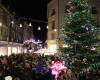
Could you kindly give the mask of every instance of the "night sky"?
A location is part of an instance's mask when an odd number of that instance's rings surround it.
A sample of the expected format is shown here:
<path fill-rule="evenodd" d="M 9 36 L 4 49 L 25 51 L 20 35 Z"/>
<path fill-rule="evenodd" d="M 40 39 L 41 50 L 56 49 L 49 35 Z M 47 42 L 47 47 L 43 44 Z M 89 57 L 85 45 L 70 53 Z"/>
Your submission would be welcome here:
<path fill-rule="evenodd" d="M 28 22 L 32 22 L 33 28 L 33 32 L 36 39 L 41 39 L 39 40 L 45 41 L 47 37 L 47 28 L 46 30 L 47 23 L 45 23 L 39 22 L 40 21 L 47 22 L 47 3 L 51 0 L 1 0 L 4 2 L 2 2 L 7 8 L 8 4 L 10 7 L 9 8 L 11 12 L 15 12 L 17 17 L 20 17 L 18 18 L 23 17 L 30 19 L 32 20 L 28 20 Z M 38 31 L 37 29 L 39 25 L 41 27 L 41 31 Z M 38 22 L 33 21 L 34 20 L 38 20 L 39 21 Z"/>

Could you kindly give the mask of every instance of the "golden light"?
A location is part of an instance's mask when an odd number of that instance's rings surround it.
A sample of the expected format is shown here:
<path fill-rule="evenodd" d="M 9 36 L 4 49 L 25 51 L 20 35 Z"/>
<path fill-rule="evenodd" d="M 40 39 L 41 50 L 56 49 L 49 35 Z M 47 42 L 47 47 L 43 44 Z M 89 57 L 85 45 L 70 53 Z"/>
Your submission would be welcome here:
<path fill-rule="evenodd" d="M 69 46 L 67 44 L 63 44 L 63 48 L 64 47 L 68 48 Z"/>
<path fill-rule="evenodd" d="M 0 22 L 0 28 L 2 26 L 2 22 Z"/>
<path fill-rule="evenodd" d="M 54 29 L 55 32 L 57 32 L 57 29 Z"/>

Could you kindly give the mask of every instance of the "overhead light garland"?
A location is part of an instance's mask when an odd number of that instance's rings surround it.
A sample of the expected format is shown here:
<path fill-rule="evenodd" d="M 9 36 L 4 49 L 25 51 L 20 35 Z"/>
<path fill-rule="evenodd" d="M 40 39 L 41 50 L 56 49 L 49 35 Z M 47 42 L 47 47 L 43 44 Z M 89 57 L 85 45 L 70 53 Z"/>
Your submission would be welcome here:
<path fill-rule="evenodd" d="M 22 25 L 21 23 L 19 27 L 20 27 L 21 29 Z"/>
<path fill-rule="evenodd" d="M 30 21 L 29 25 L 31 28 L 32 25 Z"/>
<path fill-rule="evenodd" d="M 38 29 L 40 32 L 41 29 L 39 25 Z"/>

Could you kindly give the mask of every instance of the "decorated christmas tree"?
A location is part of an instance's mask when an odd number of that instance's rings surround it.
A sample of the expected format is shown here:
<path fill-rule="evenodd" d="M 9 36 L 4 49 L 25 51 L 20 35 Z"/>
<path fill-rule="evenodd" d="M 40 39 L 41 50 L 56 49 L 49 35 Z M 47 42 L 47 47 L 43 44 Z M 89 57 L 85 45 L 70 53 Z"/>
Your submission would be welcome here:
<path fill-rule="evenodd" d="M 87 0 L 69 0 L 68 4 L 67 2 L 65 13 L 66 13 L 63 25 L 60 28 L 60 35 L 61 33 L 60 37 L 62 42 L 62 46 L 60 47 L 59 52 L 64 54 L 68 57 L 66 57 L 66 62 L 67 62 L 69 67 L 73 72 L 77 74 L 77 78 L 79 78 L 80 80 L 84 80 L 86 79 L 84 78 L 91 80 L 90 78 L 91 78 L 95 77 L 93 78 L 99 77 L 96 75 L 99 75 L 100 67 L 100 62 L 99 60 L 100 56 L 97 51 L 96 46 L 99 41 L 99 39 L 97 37 L 97 30 L 99 29 L 99 25 L 96 19 L 91 12 L 90 7 Z M 83 77 L 84 79 L 82 79 Z"/>

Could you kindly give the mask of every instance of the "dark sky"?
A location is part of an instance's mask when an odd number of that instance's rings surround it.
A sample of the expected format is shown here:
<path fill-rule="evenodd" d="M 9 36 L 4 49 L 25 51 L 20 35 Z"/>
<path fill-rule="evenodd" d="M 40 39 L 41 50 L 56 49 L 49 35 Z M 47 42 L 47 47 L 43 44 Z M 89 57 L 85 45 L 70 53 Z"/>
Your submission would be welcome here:
<path fill-rule="evenodd" d="M 31 18 L 33 20 L 37 20 L 47 22 L 47 3 L 51 0 L 1 0 L 4 2 L 2 3 L 6 5 L 5 6 L 9 5 L 10 6 L 10 10 L 11 12 L 15 12 L 16 14 L 16 16 L 28 18 L 30 19 Z M 47 37 L 46 34 L 47 36 L 47 28 L 46 30 L 47 23 L 44 23 L 31 21 L 33 26 L 33 31 L 36 39 L 41 39 L 39 40 L 45 41 Z M 39 25 L 41 27 L 41 31 L 38 31 L 37 29 Z"/>

